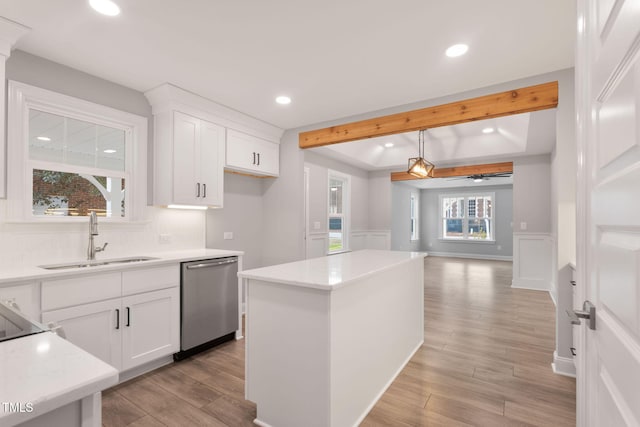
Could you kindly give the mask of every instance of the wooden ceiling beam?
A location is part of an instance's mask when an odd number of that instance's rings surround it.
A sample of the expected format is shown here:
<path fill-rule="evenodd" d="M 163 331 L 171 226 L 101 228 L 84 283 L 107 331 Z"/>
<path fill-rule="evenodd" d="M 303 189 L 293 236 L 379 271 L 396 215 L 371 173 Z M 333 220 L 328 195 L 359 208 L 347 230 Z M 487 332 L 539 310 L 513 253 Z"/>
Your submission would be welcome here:
<path fill-rule="evenodd" d="M 458 124 L 467 122 L 541 110 L 558 107 L 558 81 L 546 83 L 436 106 L 370 119 L 299 133 L 299 147 L 303 149 L 316 147 L 424 129 Z"/>
<path fill-rule="evenodd" d="M 504 173 L 513 173 L 513 162 L 501 162 L 503 163 L 498 163 L 474 165 L 460 166 L 444 168 L 433 168 L 433 178 L 441 178 L 465 176 L 485 174 Z M 431 179 L 429 178 L 418 178 L 405 172 L 391 172 L 391 181 L 401 181 L 425 179 Z"/>

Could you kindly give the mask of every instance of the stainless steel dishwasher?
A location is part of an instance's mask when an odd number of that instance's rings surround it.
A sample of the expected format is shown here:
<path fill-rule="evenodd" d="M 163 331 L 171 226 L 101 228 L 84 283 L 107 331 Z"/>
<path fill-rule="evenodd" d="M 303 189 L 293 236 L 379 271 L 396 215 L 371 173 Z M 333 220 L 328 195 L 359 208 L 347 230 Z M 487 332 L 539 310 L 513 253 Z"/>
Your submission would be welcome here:
<path fill-rule="evenodd" d="M 238 327 L 238 257 L 227 257 L 181 263 L 181 345 L 180 352 L 174 354 L 174 359 L 179 360 L 233 338 Z"/>

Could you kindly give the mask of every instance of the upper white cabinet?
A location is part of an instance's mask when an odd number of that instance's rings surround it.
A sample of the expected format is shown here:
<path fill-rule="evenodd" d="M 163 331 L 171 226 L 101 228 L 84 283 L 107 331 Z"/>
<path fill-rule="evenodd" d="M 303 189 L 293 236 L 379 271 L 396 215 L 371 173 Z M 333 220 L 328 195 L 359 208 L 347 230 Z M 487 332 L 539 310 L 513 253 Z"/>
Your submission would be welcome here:
<path fill-rule="evenodd" d="M 154 118 L 154 205 L 180 204 L 222 207 L 224 168 L 253 175 L 277 176 L 279 172 L 279 142 L 284 130 L 167 83 L 145 93 L 152 107 Z"/>
<path fill-rule="evenodd" d="M 274 176 L 278 176 L 279 172 L 279 144 L 269 141 L 241 132 L 231 129 L 227 130 L 226 157 L 226 161 L 225 168 L 256 175 Z"/>
<path fill-rule="evenodd" d="M 154 115 L 154 189 L 153 205 L 189 205 L 219 207 L 223 206 L 223 178 L 225 131 L 223 127 L 177 110 L 171 110 Z"/>
<path fill-rule="evenodd" d="M 173 133 L 172 149 L 173 153 L 173 193 L 170 202 L 167 198 L 166 189 L 158 188 L 157 195 L 165 201 L 155 204 L 173 204 L 200 205 L 221 207 L 223 203 L 223 166 L 225 129 L 220 126 L 174 110 L 172 115 Z M 164 172 L 163 166 L 171 162 L 171 158 L 165 159 L 156 157 L 159 174 Z"/>

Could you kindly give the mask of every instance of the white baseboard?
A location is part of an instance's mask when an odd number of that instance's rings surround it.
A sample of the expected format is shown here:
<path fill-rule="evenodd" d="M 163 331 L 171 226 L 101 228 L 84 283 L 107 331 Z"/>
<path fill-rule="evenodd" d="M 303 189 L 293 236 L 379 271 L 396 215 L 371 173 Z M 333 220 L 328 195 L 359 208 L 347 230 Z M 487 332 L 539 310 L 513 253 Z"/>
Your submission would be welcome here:
<path fill-rule="evenodd" d="M 492 260 L 505 261 L 512 261 L 514 257 L 510 256 L 489 255 L 481 254 L 459 253 L 438 252 L 434 252 L 428 251 L 428 256 L 443 257 L 465 258 L 470 259 Z"/>
<path fill-rule="evenodd" d="M 549 294 L 555 307 L 557 307 L 557 301 L 555 293 L 551 290 L 550 289 Z"/>
<path fill-rule="evenodd" d="M 519 278 L 521 279 L 513 278 L 511 288 L 534 290 L 551 292 L 551 285 L 548 281 L 540 279 L 525 279 Z"/>
<path fill-rule="evenodd" d="M 271 425 L 266 423 L 262 421 L 257 418 L 253 420 L 253 422 L 254 424 L 259 426 L 262 427 L 272 427 Z"/>
<path fill-rule="evenodd" d="M 573 358 L 569 358 L 558 356 L 554 350 L 554 361 L 551 365 L 554 373 L 561 375 L 576 378 L 576 371 L 575 364 Z"/>

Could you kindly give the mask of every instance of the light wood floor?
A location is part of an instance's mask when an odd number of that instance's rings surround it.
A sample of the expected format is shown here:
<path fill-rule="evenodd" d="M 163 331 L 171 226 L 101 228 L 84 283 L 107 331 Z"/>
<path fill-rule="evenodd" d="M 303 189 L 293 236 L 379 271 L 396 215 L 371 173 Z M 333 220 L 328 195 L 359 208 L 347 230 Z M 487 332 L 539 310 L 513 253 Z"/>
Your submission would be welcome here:
<path fill-rule="evenodd" d="M 361 426 L 575 426 L 575 380 L 553 374 L 550 367 L 554 347 L 554 307 L 548 293 L 510 289 L 512 263 L 429 257 L 425 259 L 425 343 L 365 419 Z M 227 343 L 194 357 L 158 370 L 110 389 L 103 394 L 103 425 L 108 426 L 250 426 L 256 414 L 255 405 L 244 400 L 244 341 Z"/>

